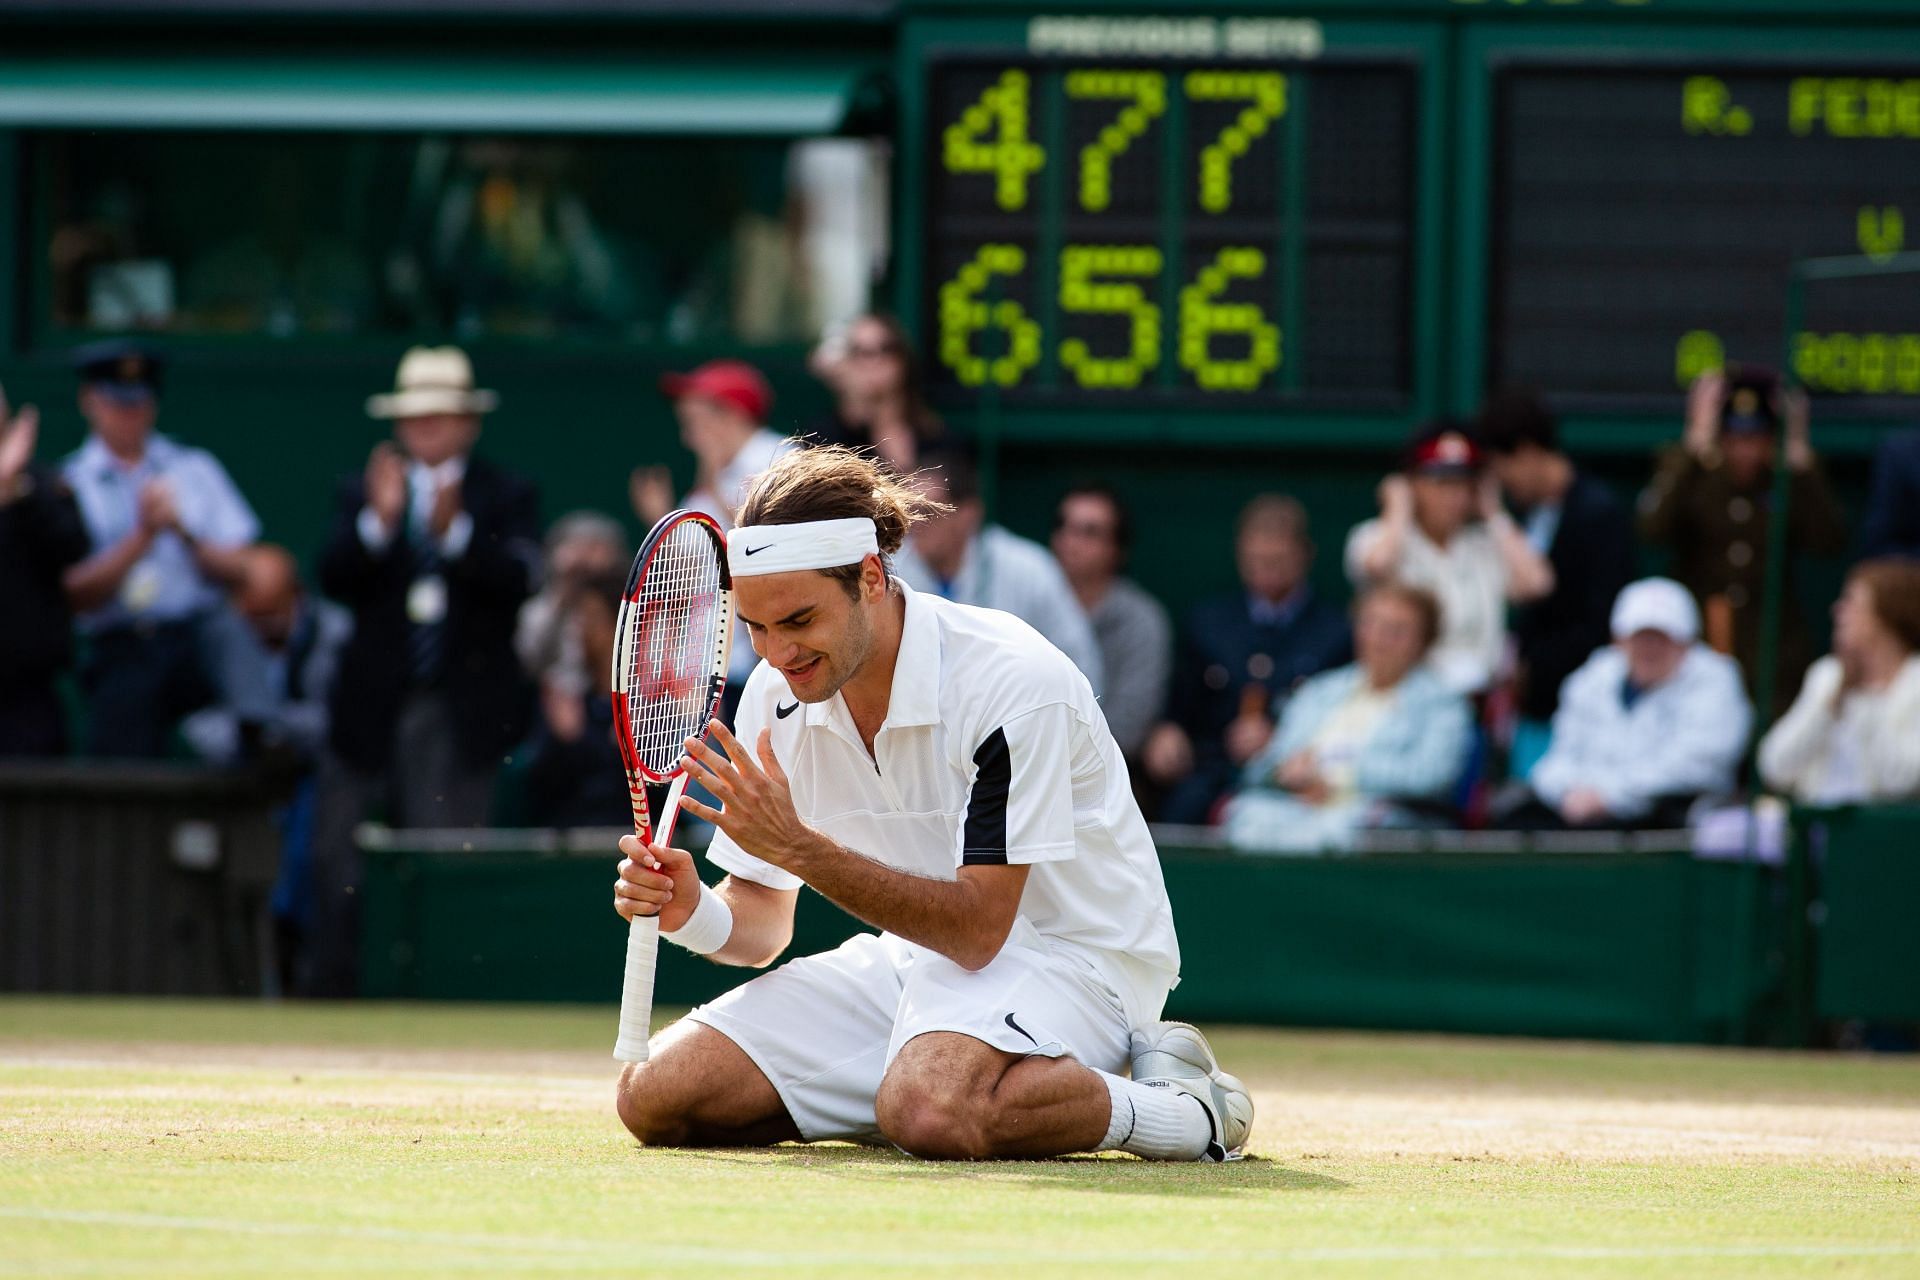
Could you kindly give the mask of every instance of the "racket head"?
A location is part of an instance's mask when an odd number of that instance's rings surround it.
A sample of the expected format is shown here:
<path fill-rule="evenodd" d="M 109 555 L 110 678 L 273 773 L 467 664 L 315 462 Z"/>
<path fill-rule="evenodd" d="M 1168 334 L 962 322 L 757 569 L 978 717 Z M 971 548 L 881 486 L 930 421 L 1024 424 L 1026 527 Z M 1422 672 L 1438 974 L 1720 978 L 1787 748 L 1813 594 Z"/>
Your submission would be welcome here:
<path fill-rule="evenodd" d="M 685 739 L 702 737 L 724 694 L 733 620 L 733 600 L 723 532 L 715 520 L 701 512 L 674 510 L 655 524 L 636 553 L 618 614 L 612 660 L 612 708 L 616 734 L 638 808 L 646 784 L 666 784 L 682 771 Z"/>

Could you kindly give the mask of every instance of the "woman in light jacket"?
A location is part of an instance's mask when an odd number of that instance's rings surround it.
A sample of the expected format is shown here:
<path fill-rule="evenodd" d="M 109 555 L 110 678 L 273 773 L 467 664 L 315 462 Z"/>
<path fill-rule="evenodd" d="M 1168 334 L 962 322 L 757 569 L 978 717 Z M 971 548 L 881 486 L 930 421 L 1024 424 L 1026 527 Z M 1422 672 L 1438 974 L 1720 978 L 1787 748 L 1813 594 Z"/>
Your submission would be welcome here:
<path fill-rule="evenodd" d="M 1758 763 L 1767 785 L 1805 804 L 1887 803 L 1920 797 L 1920 564 L 1884 558 L 1854 568 L 1834 609 L 1833 652 L 1811 666 L 1793 707 L 1763 739 Z"/>
<path fill-rule="evenodd" d="M 1440 631 L 1440 607 L 1429 591 L 1387 581 L 1368 589 L 1355 605 L 1355 663 L 1314 677 L 1301 685 L 1288 702 L 1268 748 L 1247 764 L 1242 792 L 1228 803 L 1223 822 L 1234 846 L 1254 852 L 1300 853 L 1351 848 L 1360 829 L 1426 825 L 1408 802 L 1446 803 L 1465 765 L 1471 734 L 1469 706 L 1423 662 Z"/>

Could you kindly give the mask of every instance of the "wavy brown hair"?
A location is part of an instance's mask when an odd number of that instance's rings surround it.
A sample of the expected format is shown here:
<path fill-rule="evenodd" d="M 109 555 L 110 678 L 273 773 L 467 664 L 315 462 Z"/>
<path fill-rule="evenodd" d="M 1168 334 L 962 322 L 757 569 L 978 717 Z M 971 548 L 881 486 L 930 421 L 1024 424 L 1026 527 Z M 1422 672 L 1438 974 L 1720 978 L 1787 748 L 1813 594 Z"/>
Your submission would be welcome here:
<path fill-rule="evenodd" d="M 840 446 L 826 446 L 789 451 L 753 481 L 739 511 L 739 525 L 781 525 L 866 516 L 874 521 L 883 563 L 901 548 L 912 523 L 948 509 L 945 504 L 929 500 L 864 453 Z M 856 595 L 860 566 L 854 564 L 821 570 Z"/>
<path fill-rule="evenodd" d="M 1909 653 L 1920 652 L 1920 563 L 1898 558 L 1882 558 L 1861 563 L 1850 572 L 1848 580 L 1861 582 L 1868 589 L 1875 617 L 1897 637 Z"/>

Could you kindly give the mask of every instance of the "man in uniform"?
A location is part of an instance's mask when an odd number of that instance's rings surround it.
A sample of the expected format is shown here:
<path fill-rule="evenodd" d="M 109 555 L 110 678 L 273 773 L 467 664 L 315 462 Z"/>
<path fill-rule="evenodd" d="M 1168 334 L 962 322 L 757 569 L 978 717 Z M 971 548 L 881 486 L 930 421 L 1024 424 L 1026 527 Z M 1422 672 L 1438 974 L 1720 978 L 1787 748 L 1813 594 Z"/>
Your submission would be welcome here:
<path fill-rule="evenodd" d="M 1735 367 L 1700 377 L 1691 392 L 1684 440 L 1663 452 L 1654 479 L 1640 497 L 1639 525 L 1642 537 L 1673 552 L 1672 575 L 1692 592 L 1702 613 L 1702 639 L 1741 664 L 1751 691 L 1756 677 L 1774 469 L 1783 459 L 1789 470 L 1789 504 L 1776 688 L 1785 696 L 1797 689 L 1812 657 L 1812 643 L 1803 611 L 1797 607 L 1793 559 L 1805 554 L 1839 554 L 1847 540 L 1844 518 L 1810 441 L 1809 403 L 1803 392 L 1786 392 L 1773 372 L 1756 366 Z"/>
<path fill-rule="evenodd" d="M 623 915 L 658 912 L 664 938 L 723 963 L 765 967 L 789 945 L 797 890 L 806 883 L 876 929 L 826 953 L 794 960 L 700 1008 L 656 1038 L 650 1061 L 623 1072 L 617 1106 L 630 1131 L 650 1145 L 735 1145 L 797 1139 L 885 1140 L 924 1158 L 1011 1158 L 1119 1148 L 1150 1158 L 1224 1160 L 1243 1148 L 1251 1122 L 1251 1099 L 1191 1027 L 1154 1021 L 1177 976 L 1178 949 L 1155 851 L 1089 683 L 1060 651 L 1015 617 L 911 591 L 887 567 L 925 504 L 860 455 L 828 447 L 786 456 L 755 482 L 728 545 L 739 613 L 762 659 L 741 700 L 738 738 L 714 725 L 718 749 L 689 741 L 689 770 L 719 803 L 681 802 L 719 829 L 707 856 L 730 875 L 705 887 L 687 853 L 626 838 L 615 900 Z"/>
<path fill-rule="evenodd" d="M 162 754 L 179 719 L 225 692 L 244 700 L 250 691 L 221 689 L 225 654 L 240 625 L 225 605 L 225 591 L 239 579 L 246 549 L 258 538 L 259 521 L 216 457 L 155 432 L 162 365 L 156 354 L 133 342 L 111 341 L 80 348 L 73 356 L 81 381 L 78 406 L 90 429 L 87 440 L 63 465 L 94 543 L 95 553 L 66 572 L 66 590 L 89 642 L 80 680 L 88 702 L 87 751 L 91 755 L 149 757 Z"/>

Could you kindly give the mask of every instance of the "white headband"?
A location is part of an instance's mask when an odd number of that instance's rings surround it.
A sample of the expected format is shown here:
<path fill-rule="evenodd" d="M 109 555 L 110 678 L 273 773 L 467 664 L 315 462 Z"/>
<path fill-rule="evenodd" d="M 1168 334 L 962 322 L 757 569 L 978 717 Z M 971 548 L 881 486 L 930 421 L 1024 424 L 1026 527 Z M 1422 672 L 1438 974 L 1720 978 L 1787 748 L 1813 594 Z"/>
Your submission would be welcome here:
<path fill-rule="evenodd" d="M 727 537 L 729 567 L 734 577 L 757 576 L 791 571 L 828 569 L 860 562 L 865 556 L 879 553 L 876 524 L 870 517 L 858 517 L 797 523 L 737 527 Z"/>

